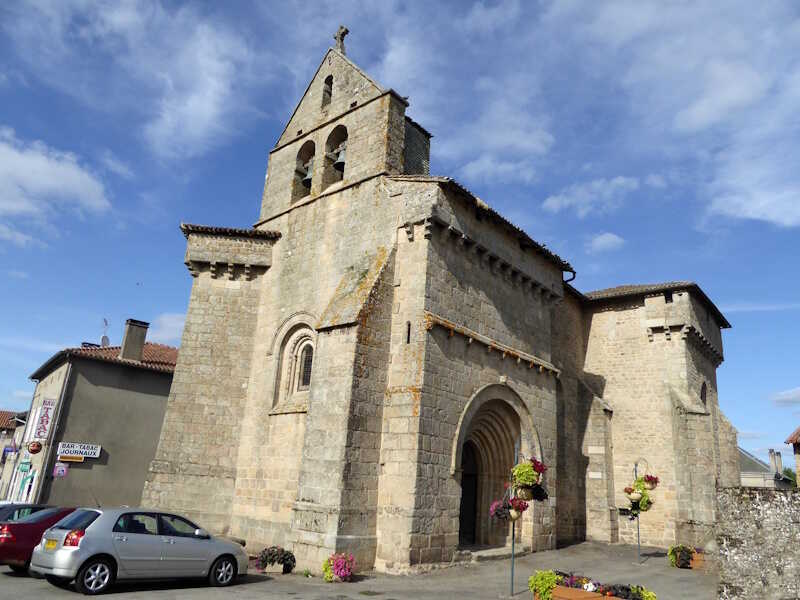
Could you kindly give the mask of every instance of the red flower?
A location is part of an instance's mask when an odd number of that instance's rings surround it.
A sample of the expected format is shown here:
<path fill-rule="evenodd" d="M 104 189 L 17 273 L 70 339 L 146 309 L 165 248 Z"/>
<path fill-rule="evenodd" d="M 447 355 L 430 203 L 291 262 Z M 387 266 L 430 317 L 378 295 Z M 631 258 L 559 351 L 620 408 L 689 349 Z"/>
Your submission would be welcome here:
<path fill-rule="evenodd" d="M 547 470 L 547 466 L 542 462 L 535 458 L 531 458 L 530 461 L 534 469 L 537 473 L 542 474 Z"/>

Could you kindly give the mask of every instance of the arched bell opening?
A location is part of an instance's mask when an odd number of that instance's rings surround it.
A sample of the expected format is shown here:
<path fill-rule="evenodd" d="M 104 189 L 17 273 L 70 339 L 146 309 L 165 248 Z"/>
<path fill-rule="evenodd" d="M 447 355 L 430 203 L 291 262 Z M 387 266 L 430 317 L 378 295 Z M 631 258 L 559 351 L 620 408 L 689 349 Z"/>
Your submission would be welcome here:
<path fill-rule="evenodd" d="M 322 183 L 325 188 L 344 179 L 346 166 L 346 152 L 348 137 L 347 129 L 342 125 L 338 125 L 333 130 L 326 141 L 325 148 L 324 166 L 323 179 Z"/>
<path fill-rule="evenodd" d="M 292 200 L 296 201 L 310 194 L 313 176 L 315 149 L 315 145 L 313 141 L 309 140 L 303 144 L 298 152 L 296 159 L 295 171 L 292 186 Z"/>
<path fill-rule="evenodd" d="M 463 436 L 463 442 L 459 453 L 461 478 L 461 497 L 459 517 L 459 543 L 461 547 L 490 546 L 505 546 L 510 540 L 510 524 L 495 520 L 490 520 L 489 507 L 493 500 L 502 498 L 514 463 L 516 446 L 521 435 L 520 418 L 515 409 L 505 400 L 497 398 L 481 402 L 479 407 L 470 418 Z"/>

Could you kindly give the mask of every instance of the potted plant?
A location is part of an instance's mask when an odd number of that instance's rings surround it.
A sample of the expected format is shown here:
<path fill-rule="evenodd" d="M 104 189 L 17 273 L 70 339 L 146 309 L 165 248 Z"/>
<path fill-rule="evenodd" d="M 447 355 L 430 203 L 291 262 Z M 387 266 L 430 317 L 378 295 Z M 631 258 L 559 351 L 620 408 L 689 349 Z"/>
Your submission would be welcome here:
<path fill-rule="evenodd" d="M 524 500 L 531 500 L 534 496 L 534 487 L 539 484 L 542 475 L 547 469 L 546 464 L 532 457 L 529 461 L 522 462 L 516 465 L 512 469 L 512 483 L 514 487 L 516 496 Z"/>
<path fill-rule="evenodd" d="M 347 582 L 352 580 L 356 567 L 356 563 L 352 554 L 346 555 L 343 553 L 334 553 L 327 559 L 323 563 L 322 567 L 324 580 L 329 583 L 334 582 Z"/>
<path fill-rule="evenodd" d="M 645 474 L 643 479 L 646 489 L 650 491 L 654 490 L 658 486 L 659 482 L 659 478 L 656 476 L 648 474 Z"/>
<path fill-rule="evenodd" d="M 623 488 L 627 498 L 629 499 L 631 503 L 637 503 L 641 501 L 642 497 L 642 493 L 638 491 L 632 486 L 627 486 L 629 487 Z"/>
<path fill-rule="evenodd" d="M 680 544 L 678 545 L 670 546 L 668 553 L 669 562 L 674 567 L 685 569 L 691 568 L 691 563 L 695 553 L 694 548 Z"/>
<path fill-rule="evenodd" d="M 270 546 L 262 551 L 259 555 L 257 561 L 259 568 L 263 571 L 269 566 L 277 564 L 282 565 L 282 574 L 289 574 L 294 568 L 296 564 L 296 560 L 292 552 L 278 546 Z"/>
<path fill-rule="evenodd" d="M 502 521 L 506 521 L 510 519 L 510 506 L 507 500 L 496 500 L 491 503 L 489 510 L 490 516 Z"/>
<path fill-rule="evenodd" d="M 533 595 L 535 600 L 551 600 L 553 591 L 560 581 L 561 577 L 551 570 L 541 570 L 534 573 L 528 580 L 528 586 Z"/>
<path fill-rule="evenodd" d="M 515 521 L 521 517 L 528 507 L 528 503 L 520 498 L 515 497 L 508 500 L 509 508 L 509 514 L 511 521 Z"/>

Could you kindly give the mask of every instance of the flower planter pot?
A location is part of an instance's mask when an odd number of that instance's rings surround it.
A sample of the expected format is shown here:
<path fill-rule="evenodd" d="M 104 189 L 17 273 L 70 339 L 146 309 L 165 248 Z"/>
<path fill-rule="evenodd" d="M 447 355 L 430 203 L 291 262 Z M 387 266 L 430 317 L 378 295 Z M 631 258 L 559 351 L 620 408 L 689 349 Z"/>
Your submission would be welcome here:
<path fill-rule="evenodd" d="M 569 588 L 557 585 L 552 592 L 551 600 L 586 600 L 604 597 L 603 595 L 593 592 L 589 592 L 575 588 Z M 538 600 L 538 596 L 534 594 L 534 600 Z M 606 597 L 604 598 L 614 598 L 612 597 Z"/>
<path fill-rule="evenodd" d="M 653 483 L 645 482 L 644 484 L 646 489 L 650 491 L 654 490 L 655 489 L 657 485 Z"/>
<path fill-rule="evenodd" d="M 533 487 L 519 487 L 515 489 L 516 497 L 526 501 L 529 501 L 533 499 Z"/>
<path fill-rule="evenodd" d="M 635 491 L 625 495 L 632 502 L 638 503 L 642 498 L 642 493 L 637 491 Z"/>
<path fill-rule="evenodd" d="M 690 564 L 690 569 L 703 569 L 705 566 L 705 562 L 704 553 L 696 551 L 693 555 Z"/>
<path fill-rule="evenodd" d="M 522 512 L 512 509 L 509 510 L 510 519 L 512 522 L 517 520 L 522 516 Z"/>

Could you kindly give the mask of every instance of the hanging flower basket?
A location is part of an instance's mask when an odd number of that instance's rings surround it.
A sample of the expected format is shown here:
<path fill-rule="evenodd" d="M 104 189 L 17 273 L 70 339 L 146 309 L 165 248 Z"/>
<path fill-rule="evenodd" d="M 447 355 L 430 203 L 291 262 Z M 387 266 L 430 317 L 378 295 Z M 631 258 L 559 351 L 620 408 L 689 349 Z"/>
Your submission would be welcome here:
<path fill-rule="evenodd" d="M 650 491 L 654 490 L 658 486 L 659 482 L 659 478 L 656 476 L 648 474 L 643 477 L 643 483 L 646 489 Z"/>
<path fill-rule="evenodd" d="M 516 497 L 526 501 L 529 501 L 533 499 L 533 486 L 523 486 L 515 488 Z"/>
<path fill-rule="evenodd" d="M 632 487 L 626 487 L 624 491 L 625 491 L 626 496 L 631 503 L 639 503 L 644 495 L 641 492 Z"/>

